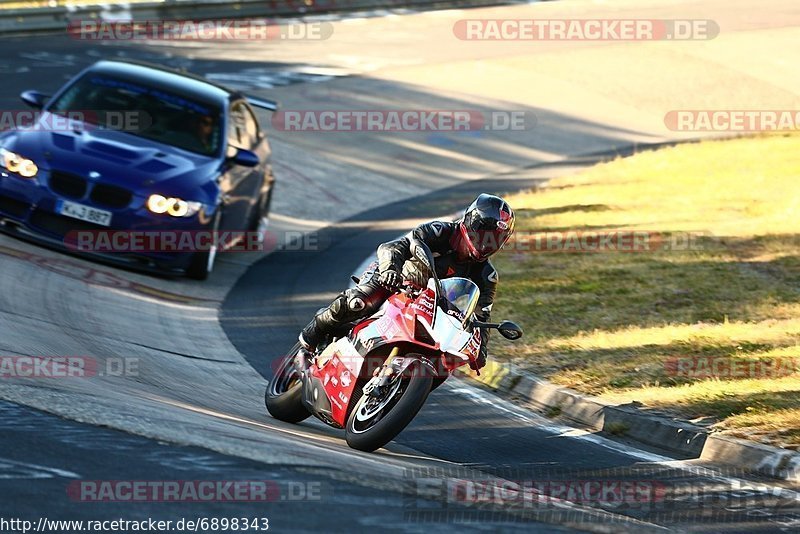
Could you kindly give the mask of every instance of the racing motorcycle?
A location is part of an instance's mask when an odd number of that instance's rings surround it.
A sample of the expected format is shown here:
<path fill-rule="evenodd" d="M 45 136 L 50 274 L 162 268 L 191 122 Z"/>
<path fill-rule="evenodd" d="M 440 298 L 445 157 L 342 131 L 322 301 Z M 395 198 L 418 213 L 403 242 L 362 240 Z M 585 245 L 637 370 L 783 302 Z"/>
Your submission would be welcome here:
<path fill-rule="evenodd" d="M 278 365 L 265 393 L 266 408 L 273 417 L 289 423 L 297 423 L 313 415 L 333 428 L 344 428 L 348 446 L 363 451 L 373 451 L 387 444 L 409 424 L 424 404 L 429 394 L 460 366 L 468 364 L 477 358 L 481 341 L 481 329 L 497 329 L 506 339 L 519 339 L 523 333 L 520 327 L 509 321 L 498 323 L 479 322 L 473 317 L 480 295 L 479 288 L 469 279 L 456 277 L 439 280 L 435 274 L 433 254 L 424 242 L 412 238 L 411 252 L 428 273 L 429 279 L 426 288 L 406 283 L 398 293 L 393 294 L 375 315 L 347 326 L 347 331 L 341 332 L 319 354 L 310 354 L 297 344 Z"/>

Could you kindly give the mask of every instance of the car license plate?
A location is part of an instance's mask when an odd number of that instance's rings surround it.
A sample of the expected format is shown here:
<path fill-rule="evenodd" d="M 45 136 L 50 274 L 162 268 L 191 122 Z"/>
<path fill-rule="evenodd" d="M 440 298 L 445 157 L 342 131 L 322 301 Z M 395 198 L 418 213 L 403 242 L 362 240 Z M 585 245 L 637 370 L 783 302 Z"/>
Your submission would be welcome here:
<path fill-rule="evenodd" d="M 62 215 L 73 218 L 89 222 L 103 226 L 109 226 L 111 222 L 112 214 L 111 212 L 94 208 L 70 201 L 62 200 L 58 200 L 56 207 L 56 212 Z"/>

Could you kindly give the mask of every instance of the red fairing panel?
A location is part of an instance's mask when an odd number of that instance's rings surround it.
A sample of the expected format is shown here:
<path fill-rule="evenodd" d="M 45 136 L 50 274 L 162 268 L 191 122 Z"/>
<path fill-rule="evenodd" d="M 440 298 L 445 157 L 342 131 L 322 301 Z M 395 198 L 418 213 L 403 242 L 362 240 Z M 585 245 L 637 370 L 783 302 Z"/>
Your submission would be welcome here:
<path fill-rule="evenodd" d="M 341 358 L 338 352 L 319 371 L 319 375 L 322 380 L 324 389 L 331 403 L 333 419 L 342 426 L 346 424 L 347 408 L 355 387 L 363 359 L 358 358 L 359 362 L 353 361 L 357 358 Z M 345 361 L 350 364 L 346 366 Z"/>
<path fill-rule="evenodd" d="M 432 326 L 435 310 L 435 294 L 431 289 L 427 289 L 418 295 L 420 296 L 411 304 L 411 308 L 415 313 L 415 314 L 427 321 L 428 325 Z"/>

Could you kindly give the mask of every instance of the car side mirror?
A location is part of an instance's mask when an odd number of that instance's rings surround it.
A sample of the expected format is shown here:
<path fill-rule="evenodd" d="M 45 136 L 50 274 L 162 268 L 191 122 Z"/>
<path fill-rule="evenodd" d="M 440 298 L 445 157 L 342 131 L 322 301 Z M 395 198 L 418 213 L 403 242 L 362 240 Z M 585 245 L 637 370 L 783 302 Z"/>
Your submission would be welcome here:
<path fill-rule="evenodd" d="M 502 321 L 498 327 L 498 330 L 501 335 L 507 339 L 512 340 L 517 340 L 523 336 L 523 330 L 518 325 L 513 322 L 509 321 Z"/>
<path fill-rule="evenodd" d="M 243 149 L 238 149 L 235 155 L 231 159 L 234 164 L 240 165 L 246 167 L 256 167 L 260 162 L 259 157 L 253 152 L 249 150 Z"/>
<path fill-rule="evenodd" d="M 49 96 L 39 92 L 31 90 L 26 90 L 20 94 L 20 97 L 23 102 L 29 106 L 35 109 L 42 109 L 47 100 L 50 98 Z"/>

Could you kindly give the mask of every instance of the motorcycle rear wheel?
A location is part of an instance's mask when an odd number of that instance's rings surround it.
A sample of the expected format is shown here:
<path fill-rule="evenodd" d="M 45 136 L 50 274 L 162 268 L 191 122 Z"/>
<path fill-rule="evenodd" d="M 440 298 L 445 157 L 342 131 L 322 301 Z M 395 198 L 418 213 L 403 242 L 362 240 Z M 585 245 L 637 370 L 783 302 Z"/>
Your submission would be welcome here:
<path fill-rule="evenodd" d="M 371 452 L 385 445 L 397 436 L 413 419 L 424 404 L 431 389 L 433 378 L 428 368 L 418 359 L 408 367 L 404 373 L 388 386 L 388 393 L 377 399 L 367 394 L 362 395 L 348 417 L 346 428 L 346 441 L 351 448 Z M 416 355 L 410 354 L 405 357 L 413 357 Z"/>
<path fill-rule="evenodd" d="M 308 418 L 311 414 L 306 408 L 302 401 L 302 378 L 295 368 L 294 360 L 300 348 L 299 342 L 292 349 L 289 356 L 285 357 L 278 367 L 273 378 L 269 383 L 265 392 L 265 404 L 268 411 L 274 418 L 290 423 L 298 423 Z"/>

